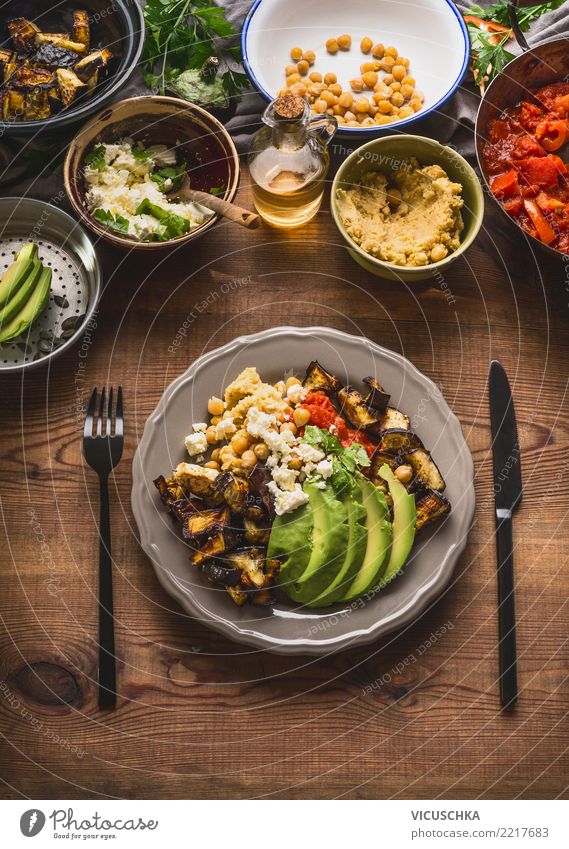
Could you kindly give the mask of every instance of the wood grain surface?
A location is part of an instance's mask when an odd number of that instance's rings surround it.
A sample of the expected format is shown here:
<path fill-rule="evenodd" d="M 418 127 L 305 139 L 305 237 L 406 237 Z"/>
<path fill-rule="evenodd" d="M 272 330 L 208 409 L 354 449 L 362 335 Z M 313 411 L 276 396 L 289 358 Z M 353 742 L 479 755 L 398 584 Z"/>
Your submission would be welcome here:
<path fill-rule="evenodd" d="M 325 206 L 313 224 L 288 234 L 263 227 L 254 233 L 224 222 L 199 242 L 155 261 L 98 245 L 106 283 L 95 325 L 85 341 L 45 369 L 1 378 L 0 467 L 3 530 L 0 659 L 3 796 L 7 798 L 307 798 L 568 798 L 569 762 L 567 750 L 569 588 L 567 515 L 568 505 L 569 414 L 567 408 L 569 267 L 530 254 L 516 235 L 502 235 L 492 215 L 478 244 L 456 263 L 445 278 L 410 287 L 373 278 L 349 259 Z M 323 324 L 364 336 L 405 355 L 438 384 L 460 420 L 475 461 L 478 508 L 468 547 L 444 596 L 412 626 L 370 646 L 320 659 L 278 657 L 234 645 L 186 616 L 163 591 L 139 546 L 130 506 L 131 461 L 145 421 L 168 383 L 200 354 L 245 333 L 283 324 Z M 499 358 L 508 370 L 515 398 L 522 449 L 524 500 L 515 521 L 520 697 L 516 712 L 502 715 L 499 708 L 495 561 L 487 376 L 490 359 Z M 98 483 L 81 458 L 83 411 L 93 385 L 123 384 L 126 410 L 126 451 L 111 483 L 119 701 L 116 712 L 100 713 L 96 704 Z M 495 239 L 498 252 L 514 244 L 508 262 L 495 262 L 484 250 Z M 238 202 L 251 204 L 247 173 L 243 173 Z M 172 342 L 185 319 L 189 330 L 178 347 Z"/>

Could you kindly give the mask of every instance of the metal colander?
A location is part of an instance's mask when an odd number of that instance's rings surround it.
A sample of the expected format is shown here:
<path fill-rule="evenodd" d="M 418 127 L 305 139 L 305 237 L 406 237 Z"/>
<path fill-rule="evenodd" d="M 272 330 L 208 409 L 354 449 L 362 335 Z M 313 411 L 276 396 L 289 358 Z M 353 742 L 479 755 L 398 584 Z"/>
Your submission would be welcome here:
<path fill-rule="evenodd" d="M 45 202 L 27 198 L 0 198 L 0 276 L 8 268 L 20 248 L 30 240 L 37 244 L 39 257 L 44 265 L 52 268 L 51 290 L 45 309 L 31 327 L 19 337 L 0 345 L 0 370 L 13 371 L 40 365 L 70 347 L 82 334 L 96 307 L 100 292 L 100 271 L 94 247 L 82 229 L 68 214 Z"/>

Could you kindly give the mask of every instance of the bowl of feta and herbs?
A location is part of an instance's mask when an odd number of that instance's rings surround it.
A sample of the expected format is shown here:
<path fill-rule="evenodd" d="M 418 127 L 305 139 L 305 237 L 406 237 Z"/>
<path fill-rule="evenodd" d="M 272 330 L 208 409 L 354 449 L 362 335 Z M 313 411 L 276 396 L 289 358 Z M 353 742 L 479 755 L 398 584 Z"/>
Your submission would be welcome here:
<path fill-rule="evenodd" d="M 218 217 L 204 204 L 193 202 L 177 195 L 184 173 L 188 175 L 192 187 L 232 201 L 236 193 L 239 179 L 239 161 L 232 140 L 218 120 L 201 108 L 171 97 L 138 97 L 119 102 L 87 124 L 73 140 L 65 161 L 64 178 L 68 197 L 78 216 L 93 232 L 117 246 L 132 249 L 160 249 L 174 241 L 178 244 L 199 237 L 216 222 Z"/>

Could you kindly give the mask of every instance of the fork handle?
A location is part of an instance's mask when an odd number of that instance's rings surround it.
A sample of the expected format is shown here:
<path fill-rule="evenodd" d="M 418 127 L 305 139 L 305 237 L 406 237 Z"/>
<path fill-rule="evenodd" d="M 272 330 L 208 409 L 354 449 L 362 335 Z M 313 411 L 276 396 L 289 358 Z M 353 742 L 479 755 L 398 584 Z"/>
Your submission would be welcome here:
<path fill-rule="evenodd" d="M 113 606 L 111 539 L 108 483 L 108 477 L 100 476 L 100 513 L 99 534 L 100 538 L 99 557 L 99 655 L 98 678 L 98 704 L 100 709 L 113 709 L 116 705 L 116 669 Z"/>

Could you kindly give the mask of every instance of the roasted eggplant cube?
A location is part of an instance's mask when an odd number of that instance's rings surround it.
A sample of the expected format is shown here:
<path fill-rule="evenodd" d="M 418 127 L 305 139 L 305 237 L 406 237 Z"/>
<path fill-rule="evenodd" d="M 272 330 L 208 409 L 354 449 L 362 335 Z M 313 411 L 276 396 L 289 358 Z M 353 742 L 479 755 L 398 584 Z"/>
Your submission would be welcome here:
<path fill-rule="evenodd" d="M 265 587 L 267 577 L 264 570 L 266 558 L 266 549 L 257 547 L 243 548 L 232 552 L 226 557 L 226 561 L 231 567 L 239 569 L 241 573 L 241 585 L 250 590 L 257 590 Z"/>
<path fill-rule="evenodd" d="M 16 53 L 12 53 L 9 61 L 6 62 L 3 67 L 3 80 L 6 84 L 19 69 L 21 67 L 25 67 L 24 63 L 19 61 Z"/>
<path fill-rule="evenodd" d="M 24 93 L 16 90 L 10 90 L 4 92 L 2 100 L 2 116 L 4 121 L 13 121 L 22 120 L 25 114 L 25 100 Z"/>
<path fill-rule="evenodd" d="M 69 38 L 66 34 L 56 33 L 37 33 L 35 37 L 35 46 L 38 48 L 45 44 L 49 43 L 66 50 L 71 51 L 81 56 L 85 55 L 87 51 L 86 46 Z"/>
<path fill-rule="evenodd" d="M 403 463 L 411 466 L 413 470 L 413 479 L 411 485 L 411 489 L 416 492 L 423 490 L 434 490 L 440 492 L 446 488 L 446 484 L 436 464 L 432 459 L 429 453 L 424 448 L 420 448 L 403 455 Z"/>
<path fill-rule="evenodd" d="M 214 585 L 223 587 L 230 586 L 234 587 L 239 585 L 241 578 L 241 572 L 236 568 L 228 567 L 214 560 L 209 560 L 204 562 L 200 569 L 208 581 Z"/>
<path fill-rule="evenodd" d="M 74 69 L 79 78 L 86 82 L 96 70 L 102 73 L 108 70 L 109 64 L 113 56 L 112 52 L 107 49 L 103 49 L 91 53 L 83 58 L 76 64 Z"/>
<path fill-rule="evenodd" d="M 63 109 L 63 103 L 60 92 L 58 87 L 54 86 L 48 89 L 48 99 L 51 111 L 51 112 L 55 114 L 59 112 Z"/>
<path fill-rule="evenodd" d="M 223 499 L 230 507 L 234 511 L 239 514 L 243 514 L 247 508 L 250 495 L 250 487 L 248 481 L 242 478 L 238 478 L 229 472 L 224 472 L 219 475 L 216 483 L 216 487 Z"/>
<path fill-rule="evenodd" d="M 75 10 L 73 13 L 72 40 L 85 46 L 85 49 L 88 50 L 90 45 L 90 29 L 88 12 L 84 10 Z"/>
<path fill-rule="evenodd" d="M 227 528 L 231 519 L 231 513 L 229 507 L 225 505 L 219 508 L 193 512 L 185 517 L 183 524 L 183 538 L 194 541 L 202 538 L 206 536 L 213 536 Z"/>
<path fill-rule="evenodd" d="M 364 398 L 364 403 L 369 407 L 377 411 L 383 415 L 386 411 L 390 400 L 390 396 L 376 379 L 372 377 L 367 377 L 363 379 L 363 383 L 367 385 L 369 389 L 368 393 Z"/>
<path fill-rule="evenodd" d="M 226 552 L 226 540 L 224 532 L 219 532 L 208 539 L 204 544 L 199 547 L 192 546 L 193 552 L 190 558 L 191 563 L 196 566 L 202 566 L 207 559 L 219 557 Z"/>
<path fill-rule="evenodd" d="M 245 540 L 253 545 L 268 545 L 271 530 L 270 523 L 268 519 L 257 521 L 244 515 L 243 522 Z"/>
<path fill-rule="evenodd" d="M 303 383 L 304 388 L 309 392 L 322 391 L 329 395 L 337 393 L 343 386 L 335 376 L 328 372 L 316 361 L 312 361 L 308 366 Z"/>
<path fill-rule="evenodd" d="M 356 390 L 349 386 L 342 389 L 338 392 L 338 400 L 341 406 L 341 413 L 349 422 L 353 427 L 359 430 L 368 430 L 379 429 L 380 425 L 380 419 L 377 413 L 374 413 L 364 402 L 363 396 Z"/>
<path fill-rule="evenodd" d="M 238 587 L 232 586 L 226 586 L 225 588 L 235 604 L 238 606 L 243 606 L 247 602 L 248 598 L 248 593 Z"/>
<path fill-rule="evenodd" d="M 370 479 L 376 486 L 384 492 L 388 493 L 388 487 L 387 483 L 379 474 L 379 469 L 386 463 L 393 472 L 397 467 L 397 461 L 396 456 L 378 448 L 372 455 L 369 473 Z"/>
<path fill-rule="evenodd" d="M 15 49 L 24 53 L 29 53 L 34 50 L 36 37 L 39 32 L 39 28 L 32 22 L 24 18 L 15 18 L 7 22 L 7 28 L 12 40 Z"/>
<path fill-rule="evenodd" d="M 35 62 L 39 65 L 49 68 L 66 68 L 73 69 L 80 57 L 77 53 L 55 45 L 51 43 L 45 43 L 38 48 L 35 57 Z"/>
<path fill-rule="evenodd" d="M 51 111 L 48 93 L 48 89 L 44 87 L 35 87 L 27 92 L 25 98 L 25 114 L 24 116 L 26 120 L 45 120 L 51 115 Z"/>
<path fill-rule="evenodd" d="M 72 70 L 67 69 L 57 68 L 56 75 L 64 107 L 68 107 L 86 90 L 86 86 L 76 75 Z"/>
<path fill-rule="evenodd" d="M 392 428 L 382 432 L 379 448 L 383 451 L 395 454 L 405 454 L 419 448 L 424 448 L 422 441 L 413 431 L 400 428 Z"/>
<path fill-rule="evenodd" d="M 416 530 L 419 531 L 427 525 L 435 523 L 451 511 L 451 506 L 449 501 L 439 492 L 430 490 L 421 495 L 416 501 Z"/>
<path fill-rule="evenodd" d="M 95 89 L 98 83 L 99 79 L 99 71 L 95 70 L 92 75 L 84 80 L 87 87 L 87 94 L 91 95 Z"/>
<path fill-rule="evenodd" d="M 39 87 L 47 89 L 52 86 L 54 79 L 53 73 L 47 69 L 30 67 L 19 68 L 12 76 L 9 84 L 15 88 L 25 90 L 31 90 Z"/>
<path fill-rule="evenodd" d="M 386 430 L 397 429 L 410 430 L 410 420 L 406 415 L 397 409 L 389 406 L 381 421 L 381 430 L 382 432 Z"/>

